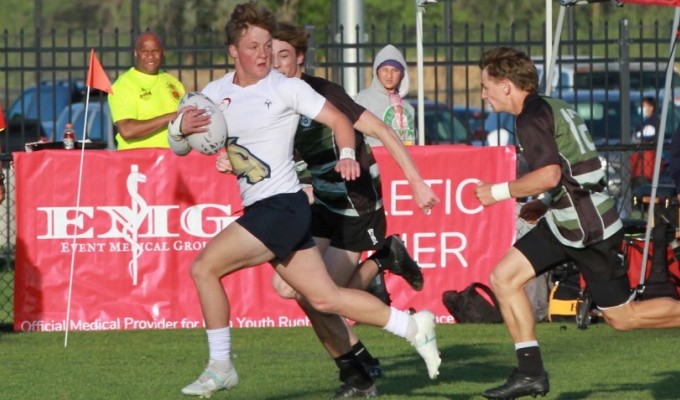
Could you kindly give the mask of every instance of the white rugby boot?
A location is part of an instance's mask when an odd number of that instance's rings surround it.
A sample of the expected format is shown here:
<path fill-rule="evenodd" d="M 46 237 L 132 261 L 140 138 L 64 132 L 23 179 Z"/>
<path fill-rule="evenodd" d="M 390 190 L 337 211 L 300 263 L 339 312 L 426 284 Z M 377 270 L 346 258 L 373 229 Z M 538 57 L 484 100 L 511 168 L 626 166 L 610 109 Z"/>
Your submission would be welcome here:
<path fill-rule="evenodd" d="M 182 393 L 186 395 L 199 396 L 203 398 L 210 398 L 212 394 L 220 390 L 227 390 L 236 386 L 239 381 L 238 375 L 235 369 L 231 363 L 227 361 L 210 360 L 207 367 L 201 374 L 197 380 L 182 389 Z"/>
<path fill-rule="evenodd" d="M 439 374 L 439 367 L 441 363 L 441 359 L 437 345 L 435 331 L 435 317 L 430 311 L 424 310 L 416 313 L 411 316 L 415 322 L 418 328 L 417 332 L 413 340 L 409 340 L 410 344 L 414 346 L 425 362 L 428 370 L 429 377 L 434 380 Z"/>

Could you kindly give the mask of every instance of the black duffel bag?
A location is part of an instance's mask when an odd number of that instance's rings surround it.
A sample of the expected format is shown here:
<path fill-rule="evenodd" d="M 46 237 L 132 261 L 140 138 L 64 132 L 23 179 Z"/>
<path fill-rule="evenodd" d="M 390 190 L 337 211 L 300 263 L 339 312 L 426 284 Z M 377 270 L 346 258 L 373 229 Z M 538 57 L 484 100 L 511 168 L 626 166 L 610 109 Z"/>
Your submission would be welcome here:
<path fill-rule="evenodd" d="M 442 293 L 442 300 L 444 305 L 458 323 L 499 323 L 504 322 L 498 307 L 498 302 L 492 290 L 487 286 L 478 282 L 474 282 L 461 291 L 450 290 Z M 481 291 L 487 295 L 490 301 L 479 292 Z"/>

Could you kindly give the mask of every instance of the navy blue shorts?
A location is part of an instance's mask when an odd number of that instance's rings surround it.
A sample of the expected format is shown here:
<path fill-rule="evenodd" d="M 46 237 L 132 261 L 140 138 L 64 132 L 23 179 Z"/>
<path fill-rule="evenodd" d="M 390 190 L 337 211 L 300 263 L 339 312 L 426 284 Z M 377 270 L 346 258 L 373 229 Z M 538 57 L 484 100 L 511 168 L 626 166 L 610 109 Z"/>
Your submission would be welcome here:
<path fill-rule="evenodd" d="M 612 307 L 626 303 L 630 298 L 631 290 L 627 272 L 627 264 L 623 262 L 622 247 L 624 234 L 622 230 L 602 241 L 583 248 L 575 248 L 566 246 L 559 241 L 552 232 L 545 219 L 541 219 L 534 228 L 517 241 L 514 245 L 530 262 L 535 271 L 537 276 L 562 264 L 567 261 L 572 261 L 578 267 L 586 282 L 595 303 L 600 307 Z"/>
<path fill-rule="evenodd" d="M 295 193 L 287 193 L 275 195 L 252 204 L 244 209 L 244 215 L 235 221 L 258 239 L 270 250 L 275 254 L 276 259 L 283 261 L 294 251 L 310 248 L 315 245 L 309 229 L 311 217 L 311 213 L 307 195 L 302 191 Z"/>
<path fill-rule="evenodd" d="M 344 216 L 331 211 L 323 205 L 314 203 L 312 206 L 312 213 L 311 232 L 314 237 L 330 239 L 330 245 L 336 248 L 356 252 L 361 252 L 369 250 L 376 250 L 382 247 L 385 238 L 386 230 L 386 218 L 383 208 L 377 211 L 367 215 L 354 217 Z"/>

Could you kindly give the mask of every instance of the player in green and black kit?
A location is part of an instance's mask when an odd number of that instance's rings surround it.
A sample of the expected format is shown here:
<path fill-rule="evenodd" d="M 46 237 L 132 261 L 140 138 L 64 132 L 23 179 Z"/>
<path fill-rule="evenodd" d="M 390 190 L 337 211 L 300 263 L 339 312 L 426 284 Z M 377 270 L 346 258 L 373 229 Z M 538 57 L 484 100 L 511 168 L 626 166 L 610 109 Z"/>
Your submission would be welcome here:
<path fill-rule="evenodd" d="M 400 239 L 395 234 L 386 238 L 386 222 L 378 167 L 369 146 L 365 143 L 363 132 L 380 139 L 403 170 L 412 188 L 417 205 L 425 214 L 440 201 L 420 176 L 415 165 L 397 135 L 378 118 L 353 101 L 340 86 L 325 79 L 303 74 L 301 68 L 307 48 L 308 33 L 302 28 L 286 23 L 279 23 L 278 31 L 274 36 L 274 68 L 288 76 L 302 79 L 348 117 L 356 129 L 356 159 L 361 167 L 360 177 L 353 181 L 344 181 L 334 169 L 339 156 L 332 132 L 324 126 L 302 116 L 295 140 L 295 147 L 310 173 L 313 196 L 311 229 L 316 243 L 323 255 L 330 274 L 338 285 L 365 289 L 376 274 L 386 270 L 401 276 L 417 291 L 423 288 L 423 276 L 417 263 L 411 259 Z M 311 320 L 318 336 L 338 365 L 343 383 L 336 397 L 361 397 L 378 395 L 372 379 L 382 374 L 378 360 L 372 357 L 358 338 L 340 317 L 319 314 L 303 302 L 299 302 Z M 294 297 L 294 292 L 276 275 L 274 285 L 283 297 Z M 377 251 L 359 266 L 359 260 L 361 253 L 370 250 Z"/>
<path fill-rule="evenodd" d="M 501 47 L 486 52 L 479 63 L 482 74 L 482 96 L 496 112 L 507 112 L 516 116 L 516 135 L 530 171 L 514 181 L 493 184 L 480 181 L 474 193 L 485 207 L 505 199 L 538 196 L 538 200 L 525 203 L 519 217 L 537 225 L 512 246 L 491 273 L 490 283 L 498 299 L 505 324 L 515 344 L 518 366 L 503 385 L 487 390 L 482 394 L 489 399 L 513 399 L 517 397 L 543 395 L 549 391 L 548 375 L 544 368 L 534 326 L 534 317 L 530 302 L 523 288 L 531 279 L 568 261 L 577 265 L 585 280 L 594 300 L 611 326 L 623 331 L 641 328 L 667 328 L 680 326 L 680 302 L 669 298 L 659 298 L 643 301 L 633 301 L 635 293 L 631 289 L 621 251 L 623 237 L 622 224 L 613 200 L 607 192 L 602 168 L 594 143 L 582 118 L 565 101 L 538 95 L 538 77 L 535 66 L 526 54 L 515 49 Z"/>

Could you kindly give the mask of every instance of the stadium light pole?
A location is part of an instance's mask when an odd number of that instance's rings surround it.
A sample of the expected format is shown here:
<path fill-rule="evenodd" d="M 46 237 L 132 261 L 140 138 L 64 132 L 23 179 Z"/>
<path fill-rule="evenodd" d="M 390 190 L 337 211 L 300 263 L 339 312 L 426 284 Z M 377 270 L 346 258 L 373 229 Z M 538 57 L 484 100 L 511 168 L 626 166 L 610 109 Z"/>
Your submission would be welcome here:
<path fill-rule="evenodd" d="M 418 145 L 425 145 L 424 115 L 424 75 L 423 54 L 422 35 L 423 27 L 422 16 L 425 10 L 426 4 L 436 3 L 438 0 L 416 0 L 416 39 L 417 61 L 417 76 L 418 86 L 417 93 L 418 133 Z"/>
<path fill-rule="evenodd" d="M 354 96 L 364 87 L 364 74 L 360 64 L 364 59 L 364 50 L 360 45 L 364 41 L 364 0 L 339 0 L 339 16 L 343 29 L 342 36 L 339 41 L 344 44 L 343 57 L 343 63 L 350 66 L 343 67 L 343 86 L 349 95 Z"/>

